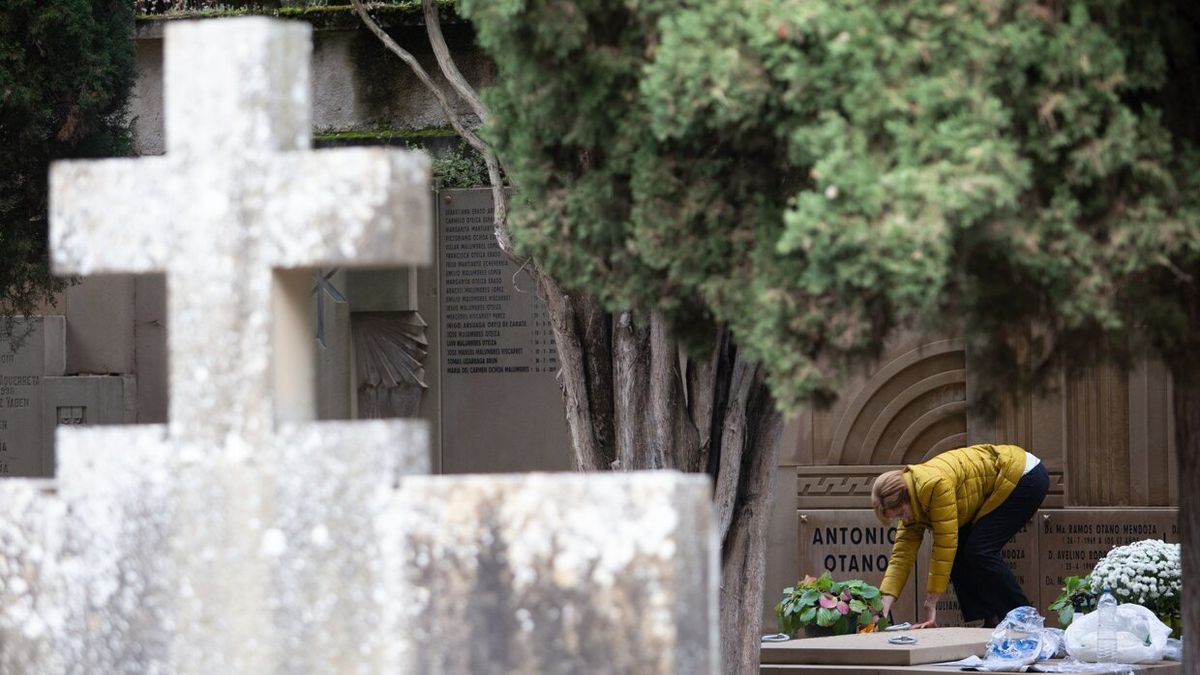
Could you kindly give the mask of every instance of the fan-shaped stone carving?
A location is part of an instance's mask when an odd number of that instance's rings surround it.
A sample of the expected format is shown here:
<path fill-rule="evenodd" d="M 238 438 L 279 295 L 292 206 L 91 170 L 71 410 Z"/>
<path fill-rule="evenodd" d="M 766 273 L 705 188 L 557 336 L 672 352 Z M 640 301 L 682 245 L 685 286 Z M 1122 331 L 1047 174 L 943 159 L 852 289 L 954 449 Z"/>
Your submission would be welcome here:
<path fill-rule="evenodd" d="M 351 323 L 357 380 L 358 414 L 360 418 L 418 417 L 421 397 L 426 387 L 424 366 L 428 351 L 427 324 L 416 310 L 396 312 L 371 312 L 353 313 Z"/>

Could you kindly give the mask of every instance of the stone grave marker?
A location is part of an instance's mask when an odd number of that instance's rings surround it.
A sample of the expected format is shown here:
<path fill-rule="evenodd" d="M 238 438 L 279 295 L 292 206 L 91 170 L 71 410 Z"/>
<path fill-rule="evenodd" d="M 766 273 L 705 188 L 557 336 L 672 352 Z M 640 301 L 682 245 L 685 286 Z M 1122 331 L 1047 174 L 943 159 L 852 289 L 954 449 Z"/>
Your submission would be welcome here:
<path fill-rule="evenodd" d="M 442 471 L 513 471 L 534 468 L 570 469 L 570 449 L 560 390 L 556 382 L 557 356 L 547 311 L 533 279 L 499 249 L 493 230 L 493 203 L 490 189 L 442 190 L 438 196 L 438 220 L 440 229 L 441 367 L 442 429 Z"/>
<path fill-rule="evenodd" d="M 65 329 L 63 316 L 14 318 L 11 326 L 0 325 L 0 477 L 15 476 L 37 477 L 51 475 L 53 471 L 52 447 L 46 433 L 45 381 L 47 377 L 63 375 L 65 364 Z"/>
<path fill-rule="evenodd" d="M 1174 508 L 1095 508 L 1089 509 L 1042 510 L 1035 516 L 1035 524 L 1038 534 L 1038 589 L 1028 589 L 1040 594 L 1040 607 L 1045 608 L 1057 597 L 1067 576 L 1086 576 L 1113 547 L 1145 539 L 1160 539 L 1170 542 L 1179 542 L 1178 510 Z"/>
<path fill-rule="evenodd" d="M 229 21 L 176 23 L 168 27 L 165 57 L 168 154 L 164 157 L 55 164 L 51 171 L 51 235 L 53 260 L 58 273 L 166 272 L 168 285 L 170 420 L 166 427 L 59 429 L 60 495 L 70 513 L 57 555 L 87 563 L 46 576 L 45 594 L 68 618 L 58 626 L 43 618 L 54 660 L 33 664 L 49 673 L 87 662 L 100 671 L 257 672 L 284 670 L 339 672 L 380 666 L 383 636 L 372 632 L 381 610 L 377 517 L 400 474 L 427 470 L 423 427 L 410 422 L 314 423 L 312 341 L 307 316 L 312 269 L 324 266 L 421 263 L 430 260 L 432 244 L 427 160 L 410 153 L 375 148 L 309 152 L 309 25 L 250 18 Z M 103 597 L 77 600 L 73 587 Z M 338 649 L 353 634 L 357 650 Z M 21 606 L 20 595 L 6 599 L 5 607 Z"/>
<path fill-rule="evenodd" d="M 306 318 L 312 268 L 323 265 L 416 264 L 429 257 L 428 165 L 413 154 L 375 149 L 306 153 L 309 25 L 249 18 L 170 24 L 166 33 L 168 155 L 164 158 L 57 164 L 52 170 L 52 252 L 60 273 L 166 270 L 169 286 L 171 419 L 167 425 L 58 429 L 58 483 L 15 480 L 0 485 L 0 673 L 352 673 L 413 672 L 413 662 L 454 672 L 463 643 L 427 640 L 460 628 L 442 623 L 475 606 L 490 609 L 471 661 L 487 672 L 696 673 L 717 673 L 716 608 L 717 545 L 706 480 L 677 474 L 404 480 L 427 469 L 425 425 L 411 421 L 313 422 L 312 337 Z M 524 634 L 562 636 L 550 645 Z M 571 629 L 571 614 L 590 622 Z M 305 178 L 319 166 L 319 185 Z"/>
<path fill-rule="evenodd" d="M 896 535 L 896 528 L 881 525 L 872 510 L 846 509 L 842 510 L 815 510 L 801 511 L 798 517 L 799 567 L 797 571 L 798 579 L 808 575 L 818 577 L 825 571 L 829 571 L 834 580 L 861 579 L 877 587 L 882 581 Z M 893 604 L 892 615 L 897 622 L 913 621 L 917 605 L 913 578 L 917 576 L 918 568 L 914 568 L 902 594 Z"/>
<path fill-rule="evenodd" d="M 668 472 L 622 474 L 540 474 L 497 476 L 405 477 L 393 509 L 399 560 L 395 597 L 413 599 L 400 607 L 395 638 L 400 672 L 432 675 L 556 673 L 680 673 L 714 673 L 719 669 L 716 598 L 719 569 L 709 483 L 705 477 Z"/>

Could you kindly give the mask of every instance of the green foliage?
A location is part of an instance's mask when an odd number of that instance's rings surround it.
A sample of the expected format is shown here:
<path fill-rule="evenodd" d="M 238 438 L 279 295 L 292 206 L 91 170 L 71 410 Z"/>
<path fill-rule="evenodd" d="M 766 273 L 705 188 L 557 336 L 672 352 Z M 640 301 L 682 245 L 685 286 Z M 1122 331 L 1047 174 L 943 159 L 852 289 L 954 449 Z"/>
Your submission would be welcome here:
<path fill-rule="evenodd" d="M 112 156 L 129 152 L 130 133 L 125 118 L 126 102 L 134 77 L 134 48 L 132 40 L 132 7 L 126 0 L 7 0 L 0 18 L 0 315 L 26 314 L 63 284 L 49 273 L 47 250 L 47 181 L 49 161 L 62 158 Z"/>
<path fill-rule="evenodd" d="M 1094 611 L 1098 598 L 1097 594 L 1091 589 L 1091 580 L 1090 576 L 1081 577 L 1069 576 L 1064 578 L 1064 587 L 1048 609 L 1057 613 L 1060 625 L 1064 628 L 1071 623 L 1076 612 L 1083 614 Z"/>
<path fill-rule="evenodd" d="M 832 629 L 833 634 L 843 634 L 855 632 L 873 624 L 872 630 L 886 628 L 888 624 L 886 617 L 882 616 L 882 597 L 878 589 L 860 580 L 840 582 L 833 581 L 828 571 L 817 578 L 808 575 L 795 586 L 784 589 L 783 598 L 775 609 L 780 632 L 794 636 L 805 626 L 816 626 Z"/>
<path fill-rule="evenodd" d="M 979 341 L 980 366 L 1011 375 L 1026 349 L 1049 361 L 1087 362 L 1099 354 L 1152 350 L 1177 366 L 1200 346 L 1200 332 L 1187 328 L 1200 306 L 1200 156 L 1191 101 L 1197 100 L 1196 15 L 1187 2 L 970 0 L 823 0 L 704 0 L 463 0 L 460 6 L 498 67 L 497 84 L 485 94 L 494 114 L 487 133 L 505 162 L 516 193 L 509 219 L 516 247 L 565 285 L 594 291 L 610 308 L 654 308 L 672 319 L 683 337 L 711 335 L 715 324 L 731 326 L 740 349 L 767 366 L 770 388 L 783 408 L 834 397 L 841 367 L 876 350 L 895 326 L 932 327 L 955 320 Z"/>
<path fill-rule="evenodd" d="M 485 162 L 480 154 L 465 144 L 461 145 L 443 156 L 433 158 L 431 164 L 434 185 L 435 189 L 467 188 L 485 186 L 489 185 L 489 179 Z"/>

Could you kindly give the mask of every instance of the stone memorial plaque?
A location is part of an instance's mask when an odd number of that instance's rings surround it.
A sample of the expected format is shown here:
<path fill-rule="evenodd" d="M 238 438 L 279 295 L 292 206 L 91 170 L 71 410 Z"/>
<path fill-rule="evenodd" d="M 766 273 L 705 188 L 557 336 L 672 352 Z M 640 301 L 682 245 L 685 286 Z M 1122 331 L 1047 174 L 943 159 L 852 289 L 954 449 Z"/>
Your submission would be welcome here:
<path fill-rule="evenodd" d="M 828 570 L 835 581 L 861 579 L 877 587 L 882 581 L 896 533 L 895 527 L 881 526 L 872 510 L 800 510 L 798 518 L 799 567 L 796 571 L 797 580 L 807 575 L 817 577 Z M 904 590 L 893 606 L 892 613 L 896 622 L 911 621 L 915 618 L 916 599 L 911 580 L 918 570 L 914 570 Z"/>
<path fill-rule="evenodd" d="M 1097 563 L 1114 547 L 1145 539 L 1160 539 L 1170 542 L 1179 542 L 1178 511 L 1174 508 L 1091 508 L 1084 510 L 1043 510 L 1037 515 L 1039 546 L 1040 605 L 1045 608 L 1057 597 L 1067 576 L 1083 576 L 1089 574 Z"/>
<path fill-rule="evenodd" d="M 547 312 L 535 281 L 501 251 L 494 235 L 491 189 L 441 190 L 438 201 L 441 316 L 442 470 L 447 473 L 571 469 L 571 453 L 559 388 L 554 378 L 559 366 Z"/>
<path fill-rule="evenodd" d="M 1001 555 L 1015 575 L 1030 602 L 1037 604 L 1039 596 L 1037 556 L 1038 548 L 1038 534 L 1032 520 L 1007 542 L 1002 550 Z M 937 621 L 940 626 L 962 626 L 964 622 L 952 582 L 947 591 L 937 603 Z M 927 585 L 928 560 L 932 544 L 932 533 L 927 533 L 920 552 L 919 563 L 922 567 L 922 574 L 917 580 L 917 596 L 918 604 L 924 597 Z"/>
<path fill-rule="evenodd" d="M 63 316 L 15 318 L 12 326 L 7 328 L 0 323 L 0 477 L 15 476 L 35 477 L 52 476 L 53 470 L 52 443 L 44 416 L 56 412 L 44 410 L 44 377 L 62 375 L 65 367 L 65 329 Z"/>

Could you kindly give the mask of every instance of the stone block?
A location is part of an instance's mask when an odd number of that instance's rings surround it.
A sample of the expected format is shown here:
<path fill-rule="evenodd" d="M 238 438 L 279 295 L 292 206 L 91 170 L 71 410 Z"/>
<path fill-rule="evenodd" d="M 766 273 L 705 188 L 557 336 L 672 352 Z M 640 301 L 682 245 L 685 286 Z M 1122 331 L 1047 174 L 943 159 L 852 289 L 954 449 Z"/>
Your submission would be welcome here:
<path fill-rule="evenodd" d="M 397 562 L 387 588 L 388 596 L 405 600 L 388 607 L 392 642 L 387 671 L 437 675 L 462 674 L 575 673 L 644 675 L 716 673 L 719 666 L 716 628 L 718 553 L 707 477 L 660 472 L 598 475 L 556 474 L 404 478 L 383 531 L 389 534 L 384 557 Z"/>
<path fill-rule="evenodd" d="M 44 377 L 43 412 L 43 452 L 47 462 L 43 470 L 47 476 L 53 473 L 55 454 L 53 441 L 55 427 L 63 425 L 101 425 L 126 424 L 136 422 L 137 390 L 137 380 L 133 375 L 113 376 L 87 375 L 83 376 Z"/>
<path fill-rule="evenodd" d="M 179 515 L 179 494 L 186 486 L 174 453 L 162 452 L 167 430 L 164 425 L 60 427 L 57 432 L 59 497 L 67 509 L 58 581 L 63 587 L 64 625 L 51 636 L 59 661 L 31 663 L 36 672 L 54 673 L 93 672 L 128 674 L 171 672 L 170 657 L 175 632 L 176 600 L 187 591 L 181 587 L 170 543 Z M 189 555 L 204 556 L 203 550 L 191 550 Z"/>
<path fill-rule="evenodd" d="M 53 460 L 50 453 L 51 441 L 47 434 L 46 377 L 61 376 L 65 367 L 65 326 L 63 316 L 15 318 L 10 331 L 0 335 L 0 476 L 50 476 L 53 468 Z"/>
<path fill-rule="evenodd" d="M 62 598 L 63 590 L 58 569 L 65 526 L 65 505 L 53 496 L 52 481 L 9 478 L 0 481 L 0 578 L 4 579 L 0 587 L 0 673 L 9 674 L 36 672 L 29 669 L 29 664 L 49 664 L 59 657 L 60 649 L 54 638 L 60 634 L 64 619 Z"/>
<path fill-rule="evenodd" d="M 908 666 L 957 660 L 973 655 L 982 657 L 993 629 L 975 628 L 935 628 L 913 631 L 868 633 L 806 639 L 763 645 L 761 659 L 764 664 L 796 664 L 870 666 L 877 665 Z M 911 644 L 892 644 L 889 640 L 903 635 L 916 641 Z"/>
<path fill-rule="evenodd" d="M 66 290 L 67 372 L 74 374 L 122 374 L 135 372 L 134 348 L 135 283 L 133 275 L 106 275 L 88 278 Z"/>
<path fill-rule="evenodd" d="M 167 371 L 168 367 L 167 348 L 167 328 L 166 286 L 164 274 L 139 275 L 135 279 L 135 323 L 134 327 L 135 357 L 135 370 L 137 377 L 137 423 L 165 423 L 167 419 L 168 397 Z"/>
<path fill-rule="evenodd" d="M 537 284 L 501 251 L 495 239 L 492 221 L 493 199 L 490 189 L 442 190 L 438 194 L 440 320 L 436 336 L 440 339 L 441 465 L 442 472 L 515 472 L 533 470 L 569 470 L 572 466 L 572 453 L 563 410 L 562 395 L 555 376 L 559 368 L 546 306 L 538 295 Z"/>

